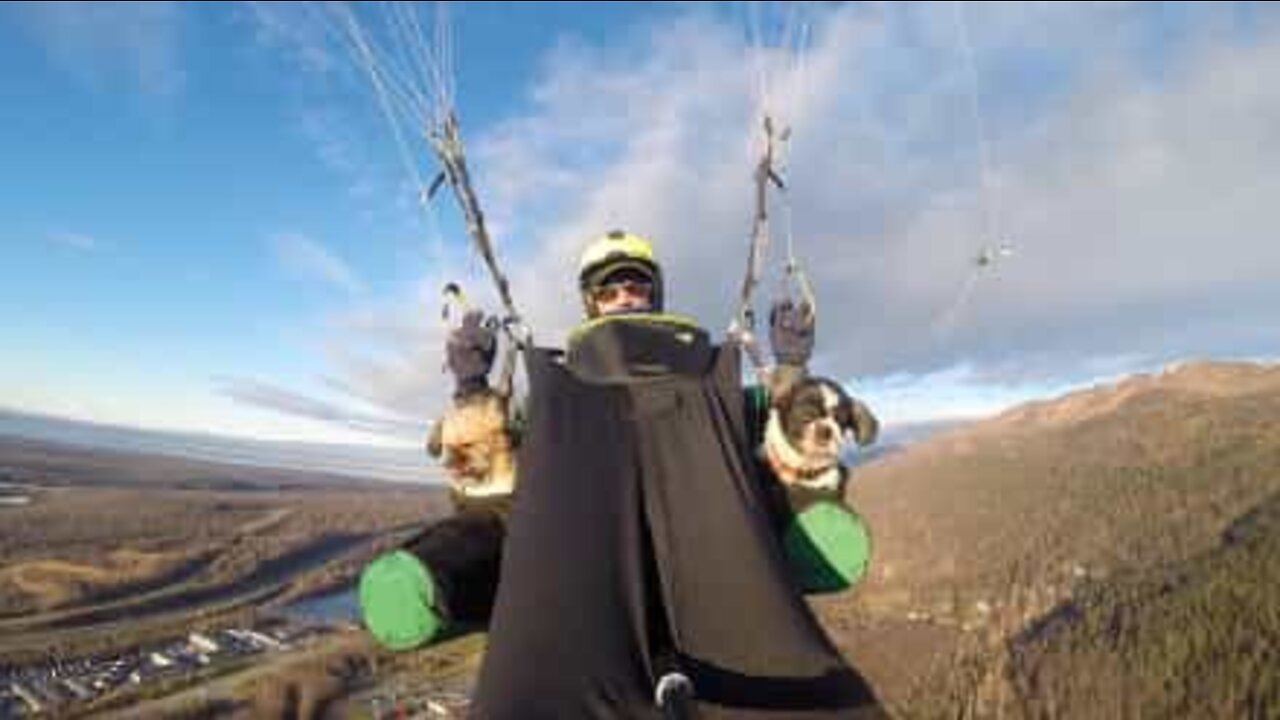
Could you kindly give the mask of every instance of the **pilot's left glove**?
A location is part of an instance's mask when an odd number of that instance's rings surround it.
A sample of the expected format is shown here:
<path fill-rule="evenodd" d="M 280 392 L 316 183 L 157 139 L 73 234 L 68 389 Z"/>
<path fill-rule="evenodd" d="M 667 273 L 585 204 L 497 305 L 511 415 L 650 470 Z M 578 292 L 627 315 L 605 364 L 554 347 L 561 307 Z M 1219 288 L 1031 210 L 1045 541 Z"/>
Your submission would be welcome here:
<path fill-rule="evenodd" d="M 449 333 L 446 349 L 446 362 L 456 381 L 455 397 L 460 397 L 488 388 L 487 377 L 494 363 L 497 345 L 496 331 L 485 319 L 483 311 L 471 310 L 464 315 L 460 326 Z"/>

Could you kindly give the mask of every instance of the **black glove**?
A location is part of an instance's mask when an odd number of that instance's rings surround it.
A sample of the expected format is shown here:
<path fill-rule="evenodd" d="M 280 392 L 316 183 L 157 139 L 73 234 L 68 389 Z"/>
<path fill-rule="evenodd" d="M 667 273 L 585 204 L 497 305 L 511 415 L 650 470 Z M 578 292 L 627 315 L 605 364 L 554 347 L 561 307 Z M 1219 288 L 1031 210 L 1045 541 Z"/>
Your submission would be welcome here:
<path fill-rule="evenodd" d="M 462 396 L 488 387 L 487 377 L 494 363 L 497 345 L 496 333 L 491 324 L 486 323 L 483 311 L 471 310 L 465 314 L 459 327 L 450 332 L 446 348 L 446 362 L 456 381 L 456 396 Z"/>
<path fill-rule="evenodd" d="M 810 305 L 804 301 L 797 305 L 789 299 L 775 301 L 771 308 L 769 319 L 769 336 L 775 360 L 778 364 L 805 367 L 812 355 L 815 339 L 814 314 Z"/>

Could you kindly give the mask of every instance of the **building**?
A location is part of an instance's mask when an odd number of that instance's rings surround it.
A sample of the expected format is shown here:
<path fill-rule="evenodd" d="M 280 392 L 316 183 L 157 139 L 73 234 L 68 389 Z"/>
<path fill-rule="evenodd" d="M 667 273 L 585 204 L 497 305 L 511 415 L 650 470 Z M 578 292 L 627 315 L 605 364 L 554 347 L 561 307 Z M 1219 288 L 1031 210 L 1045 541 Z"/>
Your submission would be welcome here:
<path fill-rule="evenodd" d="M 22 683 L 16 681 L 10 684 L 10 689 L 13 694 L 24 703 L 28 711 L 32 714 L 40 713 L 45 707 L 45 703 L 42 697 Z"/>
<path fill-rule="evenodd" d="M 274 638 L 254 630 L 245 631 L 245 636 L 251 641 L 266 649 L 279 650 L 284 649 L 284 645 Z"/>
<path fill-rule="evenodd" d="M 79 700 L 88 700 L 96 695 L 91 690 L 83 685 L 80 681 L 75 678 L 68 677 L 62 678 L 61 683 Z"/>
<path fill-rule="evenodd" d="M 283 645 L 274 639 L 253 630 L 249 630 L 233 628 L 226 630 L 226 634 L 235 640 L 242 648 L 251 652 L 256 652 L 265 649 L 282 649 Z"/>
<path fill-rule="evenodd" d="M 0 718 L 14 718 L 18 717 L 22 707 L 22 703 L 7 691 L 0 690 Z"/>
<path fill-rule="evenodd" d="M 201 653 L 209 655 L 218 653 L 220 649 L 219 644 L 211 638 L 199 632 L 191 632 L 188 638 L 190 646 Z"/>

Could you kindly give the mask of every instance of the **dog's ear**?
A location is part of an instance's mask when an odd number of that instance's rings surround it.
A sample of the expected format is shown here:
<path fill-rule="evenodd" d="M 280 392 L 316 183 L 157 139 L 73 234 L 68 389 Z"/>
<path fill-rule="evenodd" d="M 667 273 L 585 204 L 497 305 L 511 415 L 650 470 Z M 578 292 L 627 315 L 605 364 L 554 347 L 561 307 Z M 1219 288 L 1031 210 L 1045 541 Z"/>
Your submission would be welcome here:
<path fill-rule="evenodd" d="M 820 376 L 811 376 L 812 380 L 834 395 L 836 399 L 836 403 L 837 407 L 849 405 L 852 399 L 842 384 L 828 377 Z"/>
<path fill-rule="evenodd" d="M 865 447 L 875 442 L 878 437 L 879 429 L 879 421 L 865 403 L 855 398 L 849 398 L 849 413 L 851 417 L 852 428 L 855 440 L 859 447 Z"/>
<path fill-rule="evenodd" d="M 442 420 L 437 419 L 431 423 L 425 445 L 426 450 L 429 456 L 435 459 L 439 459 L 443 451 L 443 431 Z"/>

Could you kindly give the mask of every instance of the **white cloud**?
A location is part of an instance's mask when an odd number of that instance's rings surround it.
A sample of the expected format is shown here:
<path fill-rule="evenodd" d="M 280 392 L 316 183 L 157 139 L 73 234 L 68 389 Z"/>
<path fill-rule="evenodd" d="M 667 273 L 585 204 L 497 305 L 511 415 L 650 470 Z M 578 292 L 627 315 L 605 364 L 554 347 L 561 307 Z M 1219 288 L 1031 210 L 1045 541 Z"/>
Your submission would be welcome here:
<path fill-rule="evenodd" d="M 185 75 L 179 60 L 179 39 L 181 4 L 173 2 L 129 2 L 101 3 L 45 0 L 41 2 L 12 3 L 10 9 L 46 48 L 52 59 L 68 71 L 90 82 L 100 83 L 119 75 L 125 75 L 143 91 L 158 95 L 170 95 L 182 89 Z"/>
<path fill-rule="evenodd" d="M 318 157 L 325 167 L 339 176 L 347 183 L 347 194 L 354 199 L 367 201 L 390 194 L 389 184 L 377 166 L 366 156 L 365 150 L 343 129 L 344 125 L 333 110 L 312 109 L 304 113 L 301 118 L 302 131 L 312 144 Z"/>
<path fill-rule="evenodd" d="M 244 9 L 243 22 L 254 34 L 255 40 L 264 47 L 280 49 L 286 52 L 308 72 L 322 75 L 333 71 L 337 65 L 332 48 L 326 41 L 318 26 L 321 10 L 308 5 L 265 2 L 244 2 L 237 6 Z"/>
<path fill-rule="evenodd" d="M 56 232 L 48 235 L 48 240 L 53 243 L 63 247 L 82 252 L 94 252 L 98 250 L 101 244 L 95 237 L 81 233 L 69 232 Z"/>
<path fill-rule="evenodd" d="M 325 382 L 330 389 L 375 408 L 383 409 L 408 417 L 434 417 L 444 408 L 453 389 L 450 377 L 444 373 L 443 350 L 447 330 L 441 317 L 442 289 L 447 282 L 459 282 L 477 303 L 489 296 L 485 277 L 460 259 L 445 257 L 418 285 L 411 297 L 382 306 L 367 306 L 332 317 L 326 349 L 333 370 Z"/>
<path fill-rule="evenodd" d="M 773 57 L 770 72 L 774 109 L 794 130 L 787 165 L 796 251 L 816 286 L 822 312 L 815 370 L 844 377 L 934 377 L 950 368 L 965 368 L 965 383 L 1008 378 L 1050 388 L 1119 356 L 1151 363 L 1188 355 L 1276 354 L 1280 344 L 1271 309 L 1280 305 L 1280 246 L 1273 242 L 1280 192 L 1280 97 L 1266 81 L 1280 70 L 1280 33 L 1267 10 L 1247 33 L 1235 33 L 1227 11 L 1195 6 L 1198 21 L 1169 32 L 1167 7 L 1132 4 L 965 4 L 963 17 L 973 56 L 962 49 L 954 4 L 820 6 L 802 76 Z M 744 263 L 751 208 L 750 175 L 758 133 L 753 78 L 740 29 L 694 10 L 599 46 L 565 41 L 551 55 L 518 116 L 468 135 L 481 198 L 503 233 L 497 239 L 517 297 L 542 342 L 557 342 L 579 316 L 573 259 L 589 238 L 618 225 L 655 237 L 667 271 L 671 305 L 721 330 L 731 314 Z M 438 374 L 442 333 L 425 322 L 370 358 L 353 350 L 378 321 L 333 340 L 341 350 L 334 383 L 373 403 L 404 410 L 438 406 L 445 394 Z M 1012 242 L 1018 254 L 975 278 L 972 259 L 985 245 Z M 422 319 L 422 297 L 415 297 L 390 316 Z M 775 206 L 774 268 L 781 265 L 782 215 Z M 438 287 L 457 267 L 436 268 L 423 285 Z M 985 129 L 990 173 L 983 175 L 978 127 Z M 763 311 L 773 279 L 757 299 Z"/>
<path fill-rule="evenodd" d="M 217 378 L 221 394 L 238 403 L 270 410 L 287 415 L 305 418 L 344 429 L 370 435 L 413 441 L 420 439 L 424 433 L 425 424 L 422 420 L 410 421 L 380 413 L 368 413 L 352 409 L 347 404 L 334 402 L 248 378 L 232 378 Z"/>
<path fill-rule="evenodd" d="M 349 207 L 367 227 L 376 227 L 384 237 L 413 237 L 411 253 L 420 250 L 418 238 L 426 236 L 433 245 L 442 243 L 433 208 L 424 208 L 420 198 L 434 171 L 421 131 L 423 122 L 414 109 L 395 114 L 400 138 L 391 131 L 377 93 L 372 88 L 347 24 L 350 19 L 371 35 L 403 29 L 390 18 L 400 19 L 406 12 L 422 23 L 421 10 L 412 10 L 412 4 L 282 3 L 251 2 L 238 5 L 241 11 L 235 16 L 254 38 L 264 72 L 284 77 L 295 106 L 297 128 L 311 145 L 320 164 L 344 183 Z M 403 56 L 387 57 L 379 53 L 379 61 L 402 71 L 407 61 Z M 407 243 L 396 240 L 402 251 Z"/>
<path fill-rule="evenodd" d="M 272 243 L 279 259 L 286 268 L 322 281 L 352 297 L 364 293 L 365 285 L 348 265 L 317 241 L 297 233 L 283 233 L 272 238 Z"/>
<path fill-rule="evenodd" d="M 1108 7 L 970 8 L 967 15 L 992 159 L 991 195 L 982 194 L 969 84 L 949 5 L 876 11 L 852 8 L 830 15 L 817 31 L 804 85 L 779 83 L 796 136 L 790 163 L 796 242 L 821 295 L 823 355 L 852 374 L 937 370 L 966 360 L 985 365 L 1034 358 L 1048 377 L 1094 355 L 1229 351 L 1213 342 L 1227 327 L 1256 323 L 1268 301 L 1280 303 L 1280 248 L 1268 239 L 1278 213 L 1265 200 L 1279 190 L 1280 135 L 1274 132 L 1280 97 L 1264 83 L 1280 59 L 1275 34 L 1251 44 L 1205 31 L 1192 42 L 1167 48 L 1171 58 L 1156 77 L 1142 72 L 1143 54 L 1129 46 L 1130 29 L 1161 10 Z M 511 217 L 559 192 L 558 221 L 532 228 L 538 242 L 532 267 L 516 276 L 516 288 L 542 326 L 563 329 L 578 312 L 572 292 L 548 292 L 553 277 L 571 291 L 572 253 L 595 232 L 623 223 L 655 235 L 667 260 L 673 300 L 715 326 L 726 320 L 741 272 L 750 204 L 750 158 L 741 151 L 755 132 L 742 48 L 723 29 L 700 18 L 664 28 L 644 52 L 617 58 L 606 48 L 555 63 L 536 91 L 534 112 L 491 135 L 485 177 L 503 177 L 499 199 L 514 199 Z M 1018 255 L 979 279 L 945 337 L 934 331 L 972 272 L 970 260 L 982 246 L 1006 240 L 1020 247 Z M 1078 54 L 1059 90 L 1047 97 L 1033 89 L 1001 87 L 998 80 L 1018 73 L 1017 62 L 1033 67 Z M 582 126 L 589 140 L 608 148 L 589 163 L 565 161 Z M 983 237 L 984 214 L 994 214 L 1004 237 Z M 1166 343 L 1167 334 L 1198 329 L 1177 346 Z"/>
<path fill-rule="evenodd" d="M 989 417 L 1025 402 L 1053 397 L 1101 382 L 1113 381 L 1130 374 L 1154 369 L 1148 358 L 1137 356 L 1091 357 L 1073 371 L 1047 378 L 1039 374 L 1021 375 L 1017 367 L 988 366 L 981 369 L 965 363 L 922 374 L 902 372 L 846 382 L 851 392 L 871 406 L 882 423 L 888 426 L 900 426 L 937 420 L 971 419 Z"/>

